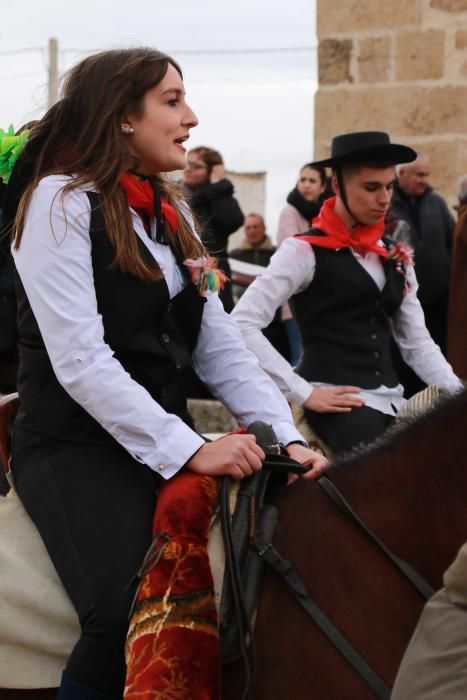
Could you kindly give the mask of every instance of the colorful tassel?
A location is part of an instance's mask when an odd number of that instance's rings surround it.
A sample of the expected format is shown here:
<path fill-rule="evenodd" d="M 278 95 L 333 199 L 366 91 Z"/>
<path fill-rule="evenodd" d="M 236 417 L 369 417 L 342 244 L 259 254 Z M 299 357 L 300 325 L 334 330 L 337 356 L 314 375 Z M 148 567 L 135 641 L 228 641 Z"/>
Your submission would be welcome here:
<path fill-rule="evenodd" d="M 186 259 L 183 264 L 189 269 L 192 281 L 197 288 L 201 297 L 207 297 L 209 293 L 214 293 L 218 292 L 224 288 L 225 283 L 228 278 L 223 271 L 216 267 L 216 259 L 208 255 L 195 259 Z"/>
<path fill-rule="evenodd" d="M 388 258 L 393 260 L 395 263 L 406 264 L 414 265 L 414 253 L 413 249 L 409 246 L 400 242 L 392 242 L 388 248 Z"/>

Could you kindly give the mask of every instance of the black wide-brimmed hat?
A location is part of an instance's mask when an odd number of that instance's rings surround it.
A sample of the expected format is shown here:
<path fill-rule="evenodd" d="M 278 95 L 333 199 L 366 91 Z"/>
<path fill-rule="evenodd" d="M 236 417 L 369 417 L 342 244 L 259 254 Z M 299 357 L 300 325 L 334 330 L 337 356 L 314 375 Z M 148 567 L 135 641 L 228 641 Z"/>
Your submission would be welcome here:
<path fill-rule="evenodd" d="M 416 151 L 409 147 L 403 145 L 391 143 L 389 135 L 385 132 L 375 131 L 350 132 L 332 138 L 330 158 L 314 162 L 310 166 L 315 166 L 336 168 L 345 164 L 372 162 L 382 162 L 394 165 L 414 161 L 417 157 Z"/>

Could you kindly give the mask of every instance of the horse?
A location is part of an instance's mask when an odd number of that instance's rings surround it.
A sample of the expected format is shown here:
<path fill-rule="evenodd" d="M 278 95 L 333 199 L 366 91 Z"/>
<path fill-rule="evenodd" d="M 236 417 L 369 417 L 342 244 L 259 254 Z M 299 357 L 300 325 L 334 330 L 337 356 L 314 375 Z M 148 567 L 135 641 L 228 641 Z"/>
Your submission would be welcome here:
<path fill-rule="evenodd" d="M 467 538 L 467 464 L 467 395 L 465 391 L 433 412 L 396 434 L 383 438 L 374 448 L 338 461 L 325 473 L 372 531 L 395 553 L 419 572 L 434 589 L 441 588 L 443 573 Z M 301 479 L 277 492 L 276 502 L 280 515 L 273 545 L 293 566 L 303 580 L 311 596 L 358 652 L 388 686 L 392 686 L 399 664 L 424 604 L 420 594 L 364 532 L 335 506 L 317 482 Z M 256 671 L 251 694 L 252 700 L 282 700 L 289 697 L 299 700 L 373 700 L 376 695 L 304 612 L 277 574 L 266 570 L 256 617 Z M 241 662 L 223 667 L 222 700 L 240 700 L 244 685 L 244 671 Z M 0 691 L 0 700 L 52 700 L 56 691 L 45 690 Z"/>
<path fill-rule="evenodd" d="M 327 476 L 371 530 L 395 553 L 411 565 L 436 590 L 442 586 L 442 575 L 467 537 L 467 396 L 465 392 L 397 434 L 381 439 L 379 445 L 364 453 L 339 461 L 328 469 Z M 293 566 L 304 582 L 310 595 L 387 686 L 392 686 L 401 660 L 425 602 L 421 595 L 361 529 L 337 508 L 316 482 L 301 480 L 280 493 L 277 503 L 280 514 L 273 545 Z M 277 574 L 267 570 L 257 613 L 255 630 L 257 665 L 252 695 L 253 700 L 282 700 L 289 697 L 295 700 L 374 700 L 375 694 L 302 609 Z M 242 666 L 238 663 L 224 669 L 222 699 L 229 700 L 240 699 L 244 679 Z"/>

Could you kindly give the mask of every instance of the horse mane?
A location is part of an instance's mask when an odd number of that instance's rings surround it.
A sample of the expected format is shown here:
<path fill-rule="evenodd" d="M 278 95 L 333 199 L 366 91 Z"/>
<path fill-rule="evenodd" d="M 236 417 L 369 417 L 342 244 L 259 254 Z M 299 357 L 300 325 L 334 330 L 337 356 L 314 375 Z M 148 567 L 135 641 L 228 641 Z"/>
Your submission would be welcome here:
<path fill-rule="evenodd" d="M 436 408 L 400 430 L 387 435 L 367 451 L 350 455 L 338 460 L 324 471 L 323 476 L 328 477 L 365 522 L 392 548 L 421 571 L 431 583 L 437 586 L 442 582 L 435 575 L 436 567 L 441 564 L 443 572 L 453 559 L 467 532 L 467 510 L 465 506 L 465 494 L 467 490 L 467 471 L 465 467 L 465 454 L 467 450 L 467 390 L 442 402 Z M 310 538 L 314 541 L 313 531 L 325 532 L 332 513 L 338 511 L 323 491 L 318 482 L 300 478 L 289 487 L 279 490 L 275 502 L 280 512 L 280 524 L 286 533 L 295 529 L 295 519 L 306 513 L 306 525 L 303 520 L 299 538 L 303 546 L 310 547 Z M 438 542 L 439 562 L 426 562 L 424 552 Z M 459 541 L 456 531 L 463 533 Z"/>
<path fill-rule="evenodd" d="M 330 476 L 339 474 L 341 470 L 346 470 L 368 459 L 377 459 L 378 455 L 390 449 L 395 449 L 399 447 L 405 442 L 426 432 L 433 431 L 433 436 L 440 425 L 449 425 L 454 421 L 459 421 L 461 416 L 465 416 L 465 425 L 467 425 L 467 389 L 455 395 L 443 395 L 435 405 L 427 410 L 423 415 L 410 421 L 404 421 L 403 426 L 391 428 L 369 445 L 357 446 L 340 456 L 325 472 Z"/>

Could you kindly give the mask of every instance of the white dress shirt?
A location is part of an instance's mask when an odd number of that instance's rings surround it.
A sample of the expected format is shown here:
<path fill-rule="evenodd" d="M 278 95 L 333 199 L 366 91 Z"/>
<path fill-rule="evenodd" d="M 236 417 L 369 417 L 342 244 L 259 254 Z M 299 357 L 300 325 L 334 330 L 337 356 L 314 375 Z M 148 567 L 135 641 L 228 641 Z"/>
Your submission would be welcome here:
<path fill-rule="evenodd" d="M 134 381 L 115 358 L 112 349 L 105 343 L 102 319 L 98 312 L 92 270 L 90 228 L 90 202 L 84 190 L 93 190 L 92 185 L 63 195 L 62 188 L 71 178 L 55 175 L 43 178 L 33 194 L 27 213 L 20 248 L 12 251 L 17 269 L 42 336 L 57 379 L 70 396 L 92 416 L 136 459 L 168 478 L 175 474 L 204 443 L 203 439 L 175 415 L 167 413 L 140 384 Z M 272 425 L 280 441 L 286 443 L 304 438 L 295 429 L 287 402 L 265 373 L 259 367 L 256 357 L 246 349 L 238 328 L 224 311 L 217 295 L 210 295 L 205 304 L 200 332 L 193 357 L 196 372 L 243 426 L 260 419 Z M 169 247 L 155 242 L 155 220 L 149 238 L 137 213 L 131 209 L 134 230 L 157 261 L 164 275 L 172 299 L 187 284 Z M 184 214 L 191 220 L 187 209 Z"/>
<path fill-rule="evenodd" d="M 314 279 L 316 259 L 312 246 L 307 242 L 294 238 L 286 238 L 272 258 L 268 267 L 245 292 L 232 312 L 232 316 L 241 329 L 248 348 L 258 356 L 261 366 L 271 377 L 288 399 L 303 405 L 315 386 L 334 386 L 321 382 L 309 382 L 296 374 L 290 364 L 278 353 L 261 332 L 271 321 L 277 308 L 296 293 L 304 291 Z M 457 377 L 426 329 L 423 311 L 416 294 L 418 286 L 413 266 L 409 266 L 407 270 L 409 289 L 400 307 L 390 319 L 393 336 L 400 349 L 403 358 L 427 384 L 437 384 L 443 389 L 454 393 L 462 388 L 462 383 Z M 402 385 L 391 388 L 383 386 L 373 390 L 360 388 L 359 398 L 363 399 L 366 405 L 393 416 L 404 402 Z M 380 257 L 374 253 L 368 253 L 363 257 L 351 249 L 352 254 L 374 280 L 381 291 L 385 285 L 385 274 Z"/>

